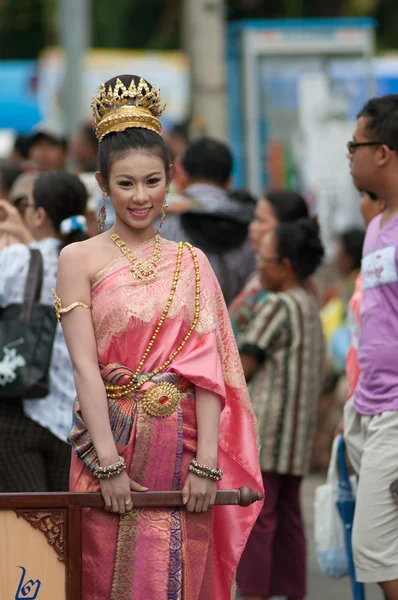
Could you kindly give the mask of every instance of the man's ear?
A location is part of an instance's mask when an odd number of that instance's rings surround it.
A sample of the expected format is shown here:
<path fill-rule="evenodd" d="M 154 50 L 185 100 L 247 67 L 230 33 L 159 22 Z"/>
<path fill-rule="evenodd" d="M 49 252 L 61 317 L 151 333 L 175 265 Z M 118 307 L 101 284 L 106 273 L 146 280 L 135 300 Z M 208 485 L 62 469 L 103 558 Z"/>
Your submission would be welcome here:
<path fill-rule="evenodd" d="M 384 166 L 390 162 L 395 155 L 396 157 L 396 151 L 389 148 L 387 145 L 383 144 L 377 149 L 378 165 L 382 167 L 383 166 Z"/>

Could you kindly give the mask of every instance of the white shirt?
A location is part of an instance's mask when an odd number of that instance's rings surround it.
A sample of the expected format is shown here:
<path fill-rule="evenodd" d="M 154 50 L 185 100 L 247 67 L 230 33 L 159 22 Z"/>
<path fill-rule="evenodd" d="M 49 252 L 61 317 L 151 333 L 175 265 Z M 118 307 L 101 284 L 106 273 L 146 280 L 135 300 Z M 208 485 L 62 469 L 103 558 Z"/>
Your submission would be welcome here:
<path fill-rule="evenodd" d="M 24 411 L 27 416 L 40 425 L 49 430 L 61 440 L 66 441 L 72 424 L 72 409 L 76 394 L 73 377 L 72 365 L 61 327 L 58 323 L 55 335 L 49 373 L 50 394 L 42 399 L 23 401 Z M 0 306 L 5 307 L 12 303 L 22 303 L 30 259 L 29 247 L 22 244 L 14 244 L 4 248 L 0 253 Z M 43 257 L 43 281 L 41 297 L 41 304 L 53 305 L 52 290 L 56 285 L 59 251 L 59 240 L 54 238 L 47 238 L 37 242 L 33 242 L 30 247 L 40 249 Z"/>

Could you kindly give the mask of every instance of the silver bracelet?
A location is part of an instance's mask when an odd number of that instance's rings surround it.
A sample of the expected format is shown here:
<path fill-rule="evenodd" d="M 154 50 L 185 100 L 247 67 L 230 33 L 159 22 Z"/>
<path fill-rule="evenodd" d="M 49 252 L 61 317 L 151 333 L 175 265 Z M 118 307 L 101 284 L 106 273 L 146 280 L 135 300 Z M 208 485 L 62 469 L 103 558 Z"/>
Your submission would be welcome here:
<path fill-rule="evenodd" d="M 212 468 L 201 464 L 196 461 L 196 459 L 192 459 L 189 464 L 189 471 L 200 477 L 212 479 L 210 480 L 215 481 L 219 481 L 222 479 L 223 473 L 220 469 L 216 468 Z"/>
<path fill-rule="evenodd" d="M 99 479 L 105 479 L 110 478 L 123 472 L 126 467 L 126 463 L 124 457 L 119 457 L 119 460 L 115 463 L 111 465 L 104 467 L 97 465 L 94 469 L 94 475 Z"/>

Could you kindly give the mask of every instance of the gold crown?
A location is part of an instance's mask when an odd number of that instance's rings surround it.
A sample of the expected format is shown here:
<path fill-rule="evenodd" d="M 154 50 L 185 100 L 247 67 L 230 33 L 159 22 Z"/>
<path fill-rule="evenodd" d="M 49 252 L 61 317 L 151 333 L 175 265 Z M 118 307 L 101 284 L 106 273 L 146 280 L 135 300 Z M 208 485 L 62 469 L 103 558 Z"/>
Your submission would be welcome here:
<path fill-rule="evenodd" d="M 160 134 L 162 126 L 158 118 L 163 112 L 166 105 L 161 105 L 160 91 L 158 87 L 150 87 L 146 81 L 141 78 L 137 86 L 133 78 L 128 89 L 118 77 L 112 90 L 111 84 L 107 91 L 102 83 L 97 94 L 92 101 L 93 117 L 95 132 L 99 143 L 108 134 L 112 132 L 123 131 L 129 127 L 145 128 Z"/>

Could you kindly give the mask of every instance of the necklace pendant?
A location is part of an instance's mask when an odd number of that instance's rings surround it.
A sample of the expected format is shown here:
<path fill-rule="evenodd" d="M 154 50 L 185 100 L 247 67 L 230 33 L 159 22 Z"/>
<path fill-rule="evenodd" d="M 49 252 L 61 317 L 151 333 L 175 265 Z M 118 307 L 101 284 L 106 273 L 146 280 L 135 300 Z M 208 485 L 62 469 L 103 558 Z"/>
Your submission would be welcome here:
<path fill-rule="evenodd" d="M 130 268 L 130 272 L 135 278 L 140 279 L 144 281 L 150 281 L 156 278 L 157 274 L 157 266 L 152 263 L 153 262 L 142 260 L 137 260 Z"/>
<path fill-rule="evenodd" d="M 158 233 L 155 237 L 155 244 L 151 259 L 149 260 L 142 259 L 140 260 L 136 258 L 131 250 L 124 243 L 118 235 L 115 233 L 110 237 L 113 242 L 129 260 L 131 264 L 130 271 L 131 275 L 136 278 L 145 281 L 150 281 L 156 278 L 159 264 L 161 257 L 161 239 Z"/>

